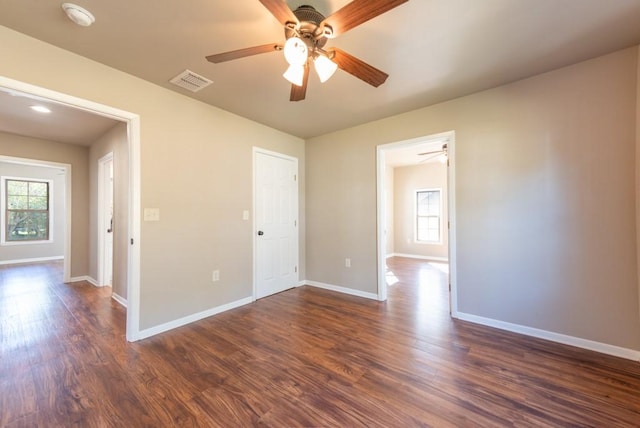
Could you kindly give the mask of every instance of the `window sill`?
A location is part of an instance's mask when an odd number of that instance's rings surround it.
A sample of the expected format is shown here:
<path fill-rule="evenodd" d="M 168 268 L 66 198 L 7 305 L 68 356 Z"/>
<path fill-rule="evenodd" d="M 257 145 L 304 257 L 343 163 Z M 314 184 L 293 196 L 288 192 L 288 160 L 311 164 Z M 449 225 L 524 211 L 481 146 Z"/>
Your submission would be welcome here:
<path fill-rule="evenodd" d="M 443 246 L 443 242 L 442 241 L 436 242 L 418 241 L 414 241 L 414 244 L 423 245 Z"/>
<path fill-rule="evenodd" d="M 47 244 L 51 244 L 55 242 L 52 240 L 39 240 L 37 241 L 10 241 L 8 242 L 4 241 L 0 243 L 0 246 L 17 246 L 28 245 Z"/>

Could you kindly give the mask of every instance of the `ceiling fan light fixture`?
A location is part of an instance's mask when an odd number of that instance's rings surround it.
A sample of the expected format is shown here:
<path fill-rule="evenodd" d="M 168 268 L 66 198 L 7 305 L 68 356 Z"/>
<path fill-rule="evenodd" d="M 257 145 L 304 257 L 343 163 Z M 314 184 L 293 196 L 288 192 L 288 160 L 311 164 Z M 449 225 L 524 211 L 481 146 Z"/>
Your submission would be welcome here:
<path fill-rule="evenodd" d="M 283 75 L 283 77 L 291 83 L 297 86 L 302 86 L 304 77 L 304 65 L 290 65 Z"/>
<path fill-rule="evenodd" d="M 307 60 L 309 52 L 307 45 L 303 40 L 298 37 L 290 37 L 286 42 L 284 46 L 284 55 L 286 60 L 291 66 L 296 65 L 303 66 Z"/>
<path fill-rule="evenodd" d="M 321 82 L 323 83 L 330 79 L 337 69 L 338 65 L 334 62 L 324 55 L 318 55 L 314 61 L 315 70 L 318 75 Z"/>

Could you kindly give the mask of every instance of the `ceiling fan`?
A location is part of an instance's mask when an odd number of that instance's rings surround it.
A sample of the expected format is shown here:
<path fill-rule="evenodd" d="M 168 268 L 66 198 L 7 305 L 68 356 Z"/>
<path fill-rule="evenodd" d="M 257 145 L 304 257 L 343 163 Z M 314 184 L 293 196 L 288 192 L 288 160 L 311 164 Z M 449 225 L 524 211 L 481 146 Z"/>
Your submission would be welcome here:
<path fill-rule="evenodd" d="M 303 5 L 292 11 L 284 0 L 259 0 L 284 27 L 286 42 L 284 44 L 272 43 L 206 56 L 207 61 L 219 63 L 258 54 L 282 50 L 290 68 L 282 75 L 291 83 L 290 101 L 300 101 L 305 99 L 309 73 L 310 63 L 313 62 L 321 82 L 328 80 L 338 67 L 376 88 L 386 81 L 388 74 L 337 48 L 323 49 L 328 40 L 337 36 L 408 1 L 408 0 L 353 0 L 327 18 L 310 5 Z"/>
<path fill-rule="evenodd" d="M 440 150 L 430 151 L 428 152 L 418 153 L 418 156 L 427 156 L 423 159 L 421 159 L 419 163 L 423 163 L 436 158 L 442 163 L 446 163 L 448 158 L 448 146 L 445 142 Z"/>

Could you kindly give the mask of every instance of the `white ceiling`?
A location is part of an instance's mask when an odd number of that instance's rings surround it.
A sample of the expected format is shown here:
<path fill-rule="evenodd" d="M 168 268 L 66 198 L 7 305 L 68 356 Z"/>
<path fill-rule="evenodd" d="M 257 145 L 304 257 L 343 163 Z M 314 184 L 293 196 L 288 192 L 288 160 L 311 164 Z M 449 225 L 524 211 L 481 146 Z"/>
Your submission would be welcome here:
<path fill-rule="evenodd" d="M 205 60 L 206 55 L 284 40 L 283 28 L 258 0 L 153 0 L 78 0 L 77 4 L 90 10 L 96 17 L 96 23 L 87 29 L 77 26 L 67 19 L 59 5 L 63 2 L 35 0 L 1 0 L 0 5 L 0 24 L 205 102 L 303 138 L 308 138 L 444 101 L 527 77 L 640 43 L 640 0 L 412 0 L 330 41 L 326 47 L 336 46 L 388 73 L 390 78 L 376 89 L 340 70 L 324 85 L 311 73 L 306 100 L 296 103 L 288 101 L 290 85 L 282 78 L 286 63 L 280 52 L 274 52 L 214 65 Z M 213 85 L 195 94 L 169 84 L 170 79 L 187 68 L 214 81 Z M 300 0 L 287 2 L 293 9 L 301 4 L 310 4 L 328 16 L 350 1 L 346 0 Z"/>

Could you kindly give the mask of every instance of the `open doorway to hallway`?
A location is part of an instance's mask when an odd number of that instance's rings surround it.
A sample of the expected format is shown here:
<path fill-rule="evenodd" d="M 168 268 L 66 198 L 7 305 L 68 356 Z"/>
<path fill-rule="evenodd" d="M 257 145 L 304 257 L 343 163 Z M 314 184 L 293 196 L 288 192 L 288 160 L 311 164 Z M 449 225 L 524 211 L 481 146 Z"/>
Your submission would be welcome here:
<path fill-rule="evenodd" d="M 378 146 L 378 282 L 379 300 L 386 300 L 390 289 L 394 284 L 394 274 L 389 264 L 408 268 L 412 259 L 414 267 L 421 266 L 423 274 L 413 278 L 417 283 L 424 282 L 430 271 L 432 279 L 437 278 L 437 283 L 443 282 L 447 303 L 443 306 L 450 312 L 456 312 L 455 285 L 455 186 L 453 170 L 454 132 L 449 132 L 416 139 Z M 398 260 L 404 260 L 399 266 Z"/>
<path fill-rule="evenodd" d="M 116 152 L 114 165 L 121 165 L 122 169 L 114 174 L 121 177 L 120 193 L 115 186 L 116 205 L 121 195 L 119 226 L 122 233 L 115 236 L 114 246 L 119 247 L 119 259 L 114 252 L 114 267 L 117 263 L 123 276 L 122 282 L 124 291 L 121 295 L 127 304 L 127 340 L 137 340 L 139 333 L 139 280 L 140 194 L 139 154 L 140 136 L 140 121 L 138 115 L 100 104 L 0 76 L 0 155 L 41 160 L 60 163 L 61 159 L 69 165 L 68 173 L 70 188 L 67 194 L 70 201 L 73 188 L 73 200 L 68 211 L 71 220 L 66 223 L 68 250 L 65 254 L 65 282 L 84 281 L 97 285 L 97 251 L 93 251 L 97 228 L 97 170 L 95 175 L 89 170 L 98 163 L 91 161 L 92 153 L 96 154 L 115 146 L 121 148 L 119 158 Z M 32 104 L 40 105 L 47 116 L 33 116 Z"/>

